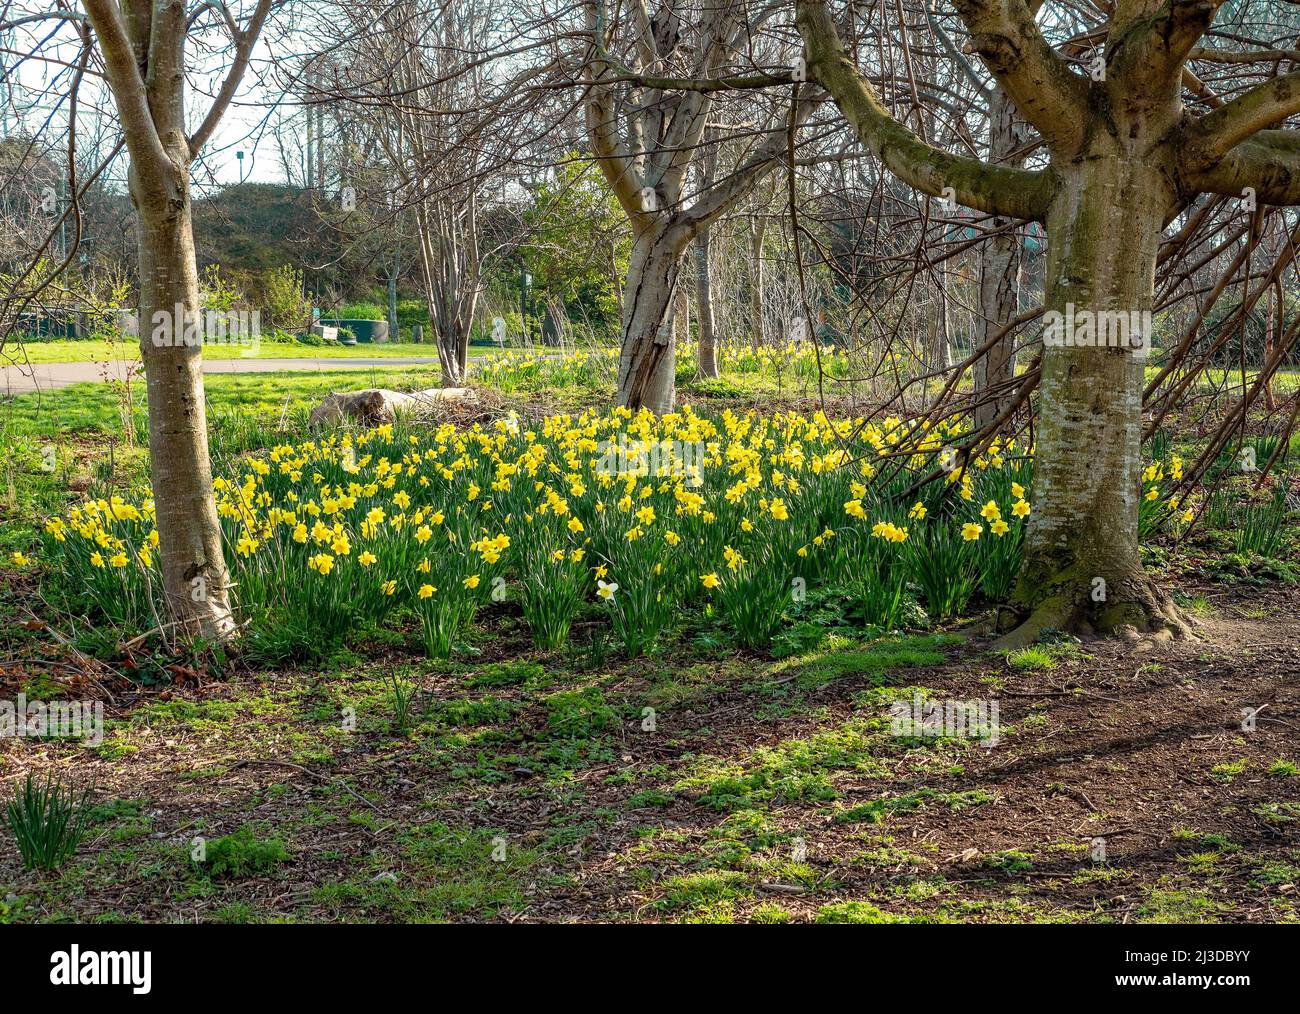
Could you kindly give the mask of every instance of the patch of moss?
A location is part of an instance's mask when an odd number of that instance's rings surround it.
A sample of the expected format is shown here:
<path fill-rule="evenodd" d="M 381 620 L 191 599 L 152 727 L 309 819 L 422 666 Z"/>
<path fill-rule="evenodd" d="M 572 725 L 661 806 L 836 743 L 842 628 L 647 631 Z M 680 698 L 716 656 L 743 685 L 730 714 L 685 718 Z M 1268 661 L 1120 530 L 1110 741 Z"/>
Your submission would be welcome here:
<path fill-rule="evenodd" d="M 1033 861 L 1036 857 L 1031 853 L 1013 849 L 1000 851 L 989 855 L 984 860 L 984 865 L 992 869 L 1011 874 L 1027 871 L 1033 868 Z"/>
<path fill-rule="evenodd" d="M 906 917 L 886 912 L 872 904 L 860 901 L 848 901 L 821 906 L 815 917 L 815 922 L 821 924 L 865 924 L 904 923 L 912 921 Z"/>
<path fill-rule="evenodd" d="M 445 724 L 460 727 L 478 727 L 497 724 L 508 721 L 515 713 L 515 705 L 489 695 L 478 699 L 465 698 L 442 703 L 434 709 L 434 715 Z"/>
<path fill-rule="evenodd" d="M 1231 783 L 1235 778 L 1244 773 L 1249 765 L 1248 758 L 1241 758 L 1235 761 L 1219 763 L 1211 769 L 1210 776 L 1213 780 L 1223 783 Z"/>
<path fill-rule="evenodd" d="M 1221 917 L 1230 911 L 1230 907 L 1201 892 L 1152 885 L 1147 891 L 1146 899 L 1136 912 L 1135 920 L 1140 923 L 1196 924 L 1214 923 L 1220 921 Z"/>
<path fill-rule="evenodd" d="M 257 874 L 270 874 L 281 863 L 289 860 L 290 856 L 285 843 L 277 837 L 261 839 L 253 825 L 245 825 L 232 834 L 206 842 L 199 864 L 211 879 L 222 878 L 238 879 Z"/>
<path fill-rule="evenodd" d="M 802 689 L 814 689 L 850 676 L 863 675 L 878 685 L 886 683 L 893 669 L 937 665 L 946 659 L 942 649 L 958 640 L 948 635 L 921 635 L 886 639 L 863 646 L 844 647 L 791 658 L 773 667 L 772 673 L 796 672 L 796 684 Z"/>
<path fill-rule="evenodd" d="M 644 790 L 629 796 L 625 805 L 627 809 L 640 809 L 654 807 L 667 807 L 672 805 L 675 799 L 671 794 L 656 790 Z"/>
<path fill-rule="evenodd" d="M 837 771 L 853 771 L 873 775 L 882 772 L 882 764 L 871 752 L 881 735 L 882 719 L 852 721 L 838 728 L 825 730 L 806 738 L 787 740 L 770 747 L 759 747 L 743 762 L 724 762 L 707 758 L 696 765 L 695 770 L 673 786 L 680 791 L 697 791 L 699 804 L 721 811 L 737 810 L 778 801 L 800 800 L 826 802 L 838 797 L 830 775 Z"/>
<path fill-rule="evenodd" d="M 834 819 L 836 823 L 880 823 L 886 816 L 911 812 L 928 803 L 947 805 L 954 810 L 960 810 L 995 801 L 997 797 L 982 790 L 969 790 L 964 792 L 948 793 L 930 789 L 922 789 L 915 792 L 893 797 L 885 797 L 836 812 Z"/>
<path fill-rule="evenodd" d="M 548 713 L 547 726 L 554 735 L 569 739 L 588 739 L 612 727 L 617 721 L 616 713 L 607 703 L 601 689 L 594 687 L 559 692 L 549 695 L 544 702 Z"/>
<path fill-rule="evenodd" d="M 687 909 L 694 910 L 724 902 L 732 902 L 749 897 L 752 893 L 747 885 L 748 879 L 743 873 L 732 871 L 709 871 L 667 878 L 659 885 L 663 896 L 655 902 L 655 907 L 661 910 L 668 911 Z"/>
<path fill-rule="evenodd" d="M 547 675 L 542 665 L 532 662 L 517 661 L 493 663 L 481 667 L 466 679 L 466 685 L 470 687 L 496 687 L 521 686 L 532 689 L 542 688 L 553 681 Z"/>

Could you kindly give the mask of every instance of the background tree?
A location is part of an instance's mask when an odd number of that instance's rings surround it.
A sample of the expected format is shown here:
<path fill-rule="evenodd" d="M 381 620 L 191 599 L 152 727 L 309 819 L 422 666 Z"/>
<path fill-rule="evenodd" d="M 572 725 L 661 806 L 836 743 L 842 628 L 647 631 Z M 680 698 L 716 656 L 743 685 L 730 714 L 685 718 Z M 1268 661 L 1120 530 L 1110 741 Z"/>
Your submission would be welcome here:
<path fill-rule="evenodd" d="M 334 98 L 353 111 L 364 139 L 364 158 L 386 178 L 393 213 L 409 215 L 444 384 L 457 387 L 467 379 L 469 341 L 490 274 L 500 262 L 511 259 L 524 237 L 522 216 L 542 175 L 542 165 L 530 157 L 545 139 L 550 121 L 537 114 L 537 93 L 527 87 L 548 65 L 521 58 L 517 68 L 507 67 L 506 47 L 514 41 L 506 27 L 510 10 L 476 0 L 451 5 L 427 0 L 377 0 L 340 6 L 337 50 L 350 65 L 364 64 L 377 69 L 360 81 L 356 74 L 333 84 Z"/>
<path fill-rule="evenodd" d="M 639 5 L 616 15 L 603 0 L 589 0 L 586 6 L 589 53 L 584 72 L 588 88 L 585 109 L 590 146 L 631 224 L 633 241 L 624 293 L 618 403 L 668 412 L 675 402 L 675 350 L 669 312 L 677 296 L 680 267 L 687 247 L 699 232 L 738 204 L 785 155 L 789 119 L 803 123 L 813 107 L 805 98 L 792 113 L 784 101 L 762 111 L 760 128 L 719 132 L 717 143 L 724 144 L 736 133 L 749 147 L 726 178 L 693 193 L 688 186 L 691 167 L 700 154 L 709 120 L 719 113 L 716 93 L 791 80 L 792 55 L 782 64 L 781 46 L 758 46 L 757 33 L 779 8 L 770 5 L 753 14 L 735 0 L 693 6 L 666 2 L 651 11 Z M 761 72 L 747 77 L 739 72 L 758 66 Z"/>

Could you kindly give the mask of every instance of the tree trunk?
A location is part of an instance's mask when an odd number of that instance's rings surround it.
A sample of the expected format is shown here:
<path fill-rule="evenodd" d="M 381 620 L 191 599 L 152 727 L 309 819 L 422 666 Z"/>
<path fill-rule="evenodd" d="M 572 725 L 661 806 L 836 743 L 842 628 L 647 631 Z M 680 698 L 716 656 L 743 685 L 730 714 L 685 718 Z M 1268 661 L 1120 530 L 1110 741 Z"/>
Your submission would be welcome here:
<path fill-rule="evenodd" d="M 431 287 L 426 285 L 426 296 L 429 306 L 431 323 L 440 363 L 442 385 L 446 387 L 463 386 L 463 363 L 460 351 L 461 346 L 460 323 L 453 307 L 448 307 L 444 291 L 436 285 Z"/>
<path fill-rule="evenodd" d="M 691 313 L 691 306 L 688 294 L 679 274 L 679 281 L 675 289 L 672 307 L 671 317 L 675 346 L 688 343 L 690 339 Z"/>
<path fill-rule="evenodd" d="M 447 387 L 463 386 L 466 377 L 468 342 L 478 298 L 478 267 L 474 249 L 465 249 L 460 236 L 449 222 L 451 218 L 442 207 L 429 209 L 422 206 L 417 209 L 417 229 L 419 233 L 421 264 L 430 319 L 439 356 L 443 385 Z"/>
<path fill-rule="evenodd" d="M 105 0 L 81 0 L 99 46 L 103 78 L 111 90 L 130 163 L 127 183 L 137 215 L 141 353 L 146 372 L 152 483 L 163 589 L 176 634 L 226 642 L 237 633 L 229 601 L 229 582 L 214 495 L 207 437 L 199 294 L 191 215 L 190 167 L 217 128 L 242 79 L 273 0 L 260 0 L 242 30 L 228 11 L 225 19 L 233 45 L 229 69 L 216 97 L 190 137 L 186 130 L 186 40 L 190 25 L 183 0 L 109 3 Z"/>
<path fill-rule="evenodd" d="M 1142 494 L 1141 413 L 1145 358 L 1126 348 L 1073 346 L 1045 338 L 1040 385 L 1033 496 L 1043 506 L 1029 517 L 1024 557 L 1012 603 L 1030 616 L 1008 637 L 1008 643 L 1029 643 L 1045 628 L 1114 630 L 1127 624 L 1141 630 L 1184 629 L 1177 612 L 1143 571 L 1137 544 L 1138 499 Z M 1152 308 L 1157 248 L 1171 199 L 1159 167 L 1111 156 L 1086 158 L 1072 167 L 1048 216 L 1049 243 L 1045 307 L 1077 322 L 1082 311 L 1149 312 Z M 1066 342 L 1085 338 L 1076 326 Z"/>
<path fill-rule="evenodd" d="M 646 407 L 659 414 L 671 412 L 675 404 L 675 346 L 670 311 L 676 296 L 683 243 L 673 229 L 646 228 L 635 238 L 629 262 L 623 309 L 623 340 L 620 361 L 618 391 L 618 404 L 634 408 Z"/>
<path fill-rule="evenodd" d="M 1271 362 L 1276 345 L 1284 341 L 1284 333 L 1286 325 L 1285 296 L 1282 279 L 1278 277 L 1269 287 L 1267 316 L 1264 332 L 1265 336 L 1263 356 L 1261 365 Z M 1271 375 L 1265 385 L 1265 408 L 1270 413 L 1275 412 L 1277 408 Z"/>
<path fill-rule="evenodd" d="M 138 217 L 141 352 L 146 371 L 152 482 L 159 538 L 158 552 L 167 602 L 179 631 L 213 640 L 227 640 L 236 629 L 229 600 L 229 577 L 224 560 L 221 531 L 215 504 L 207 435 L 201 342 L 186 343 L 186 324 L 197 322 L 201 311 L 192 228 L 188 171 L 177 156 L 168 193 L 148 187 L 132 167 L 129 186 Z"/>
<path fill-rule="evenodd" d="M 713 97 L 708 90 L 615 84 L 617 74 L 606 58 L 597 54 L 585 66 L 587 136 L 593 153 L 610 188 L 632 224 L 634 238 L 623 299 L 623 328 L 618 403 L 633 408 L 648 407 L 659 413 L 672 410 L 675 400 L 673 335 L 664 322 L 678 286 L 681 256 L 693 236 L 743 200 L 763 176 L 780 164 L 787 154 L 788 132 L 804 123 L 817 103 L 810 93 L 792 104 L 788 115 L 776 114 L 766 139 L 716 186 L 700 186 L 691 202 L 683 201 L 684 180 L 695 165 L 699 166 L 699 182 L 710 180 L 718 139 L 710 124 Z M 586 32 L 596 54 L 632 43 L 627 57 L 641 71 L 688 64 L 692 78 L 717 79 L 746 41 L 747 23 L 739 4 L 704 5 L 698 12 L 669 7 L 652 18 L 645 14 L 618 20 L 625 31 L 616 45 L 604 38 L 606 13 L 599 3 L 584 4 Z"/>
<path fill-rule="evenodd" d="M 765 276 L 763 256 L 763 245 L 766 223 L 764 219 L 757 217 L 751 222 L 750 312 L 752 349 L 756 352 L 764 342 L 764 311 L 763 298 L 765 282 Z"/>
<path fill-rule="evenodd" d="M 617 260 L 617 247 L 615 242 L 612 238 L 608 243 L 608 254 L 610 275 L 615 300 L 621 308 L 623 301 L 623 273 L 619 270 Z"/>
<path fill-rule="evenodd" d="M 698 355 L 699 375 L 706 379 L 717 379 L 720 375 L 717 359 L 715 325 L 710 266 L 711 248 L 710 229 L 704 228 L 695 240 L 694 249 L 696 261 L 696 297 L 699 340 Z"/>
<path fill-rule="evenodd" d="M 925 324 L 926 328 L 925 345 L 926 366 L 931 370 L 937 371 L 950 368 L 952 363 L 949 339 L 948 314 L 948 303 L 946 289 L 946 279 L 941 266 L 935 266 L 932 277 L 928 280 L 927 287 L 932 289 L 926 311 Z"/>
<path fill-rule="evenodd" d="M 1017 290 L 1021 263 L 1020 239 L 1011 231 L 997 236 L 985 242 L 981 258 L 979 286 L 979 314 L 973 337 L 975 349 L 981 348 L 1014 318 L 1018 310 Z M 1016 395 L 1012 382 L 1015 376 L 1017 358 L 1014 334 L 1006 334 L 975 363 L 974 386 L 975 393 L 986 397 L 975 406 L 974 419 L 978 431 L 993 422 Z M 989 225 L 993 229 L 1007 224 L 1007 220 L 995 218 Z"/>
<path fill-rule="evenodd" d="M 983 243 L 981 250 L 978 318 L 973 337 L 974 349 L 981 348 L 1018 313 L 1018 291 L 1021 262 L 1021 244 L 1010 219 L 994 216 L 989 223 L 990 230 L 1008 229 Z M 974 414 L 975 429 L 979 430 L 993 422 L 1016 394 L 1010 383 L 1015 377 L 1016 359 L 1014 336 L 1006 335 L 975 364 L 974 389 L 977 395 L 988 394 L 988 399 L 977 404 Z M 997 87 L 990 102 L 990 160 L 998 164 L 1014 164 L 1009 161 L 1019 142 L 1014 126 L 1014 107 L 1003 91 Z"/>
<path fill-rule="evenodd" d="M 394 253 L 391 267 L 388 275 L 387 284 L 389 336 L 389 342 L 400 342 L 400 335 L 397 314 L 397 278 L 399 267 L 397 255 Z"/>
<path fill-rule="evenodd" d="M 438 351 L 441 370 L 441 382 L 444 387 L 462 387 L 466 381 L 468 333 L 463 321 L 454 316 L 444 317 L 437 334 Z"/>

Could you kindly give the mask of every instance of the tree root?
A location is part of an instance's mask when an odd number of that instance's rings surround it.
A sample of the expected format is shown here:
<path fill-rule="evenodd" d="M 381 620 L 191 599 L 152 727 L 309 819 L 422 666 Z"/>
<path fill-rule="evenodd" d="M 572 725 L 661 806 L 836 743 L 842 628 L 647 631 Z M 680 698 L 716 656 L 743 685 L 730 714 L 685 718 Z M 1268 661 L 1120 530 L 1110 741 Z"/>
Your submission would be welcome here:
<path fill-rule="evenodd" d="M 1063 575 L 1056 582 L 1051 582 L 1025 605 L 999 612 L 1001 618 L 1011 613 L 1014 622 L 1001 626 L 1003 633 L 994 646 L 998 650 L 1015 650 L 1036 642 L 1049 631 L 1095 636 L 1150 636 L 1160 640 L 1195 637 L 1192 623 L 1158 584 L 1144 574 L 1131 574 L 1109 585 L 1100 600 L 1093 598 L 1097 590 L 1072 576 Z"/>

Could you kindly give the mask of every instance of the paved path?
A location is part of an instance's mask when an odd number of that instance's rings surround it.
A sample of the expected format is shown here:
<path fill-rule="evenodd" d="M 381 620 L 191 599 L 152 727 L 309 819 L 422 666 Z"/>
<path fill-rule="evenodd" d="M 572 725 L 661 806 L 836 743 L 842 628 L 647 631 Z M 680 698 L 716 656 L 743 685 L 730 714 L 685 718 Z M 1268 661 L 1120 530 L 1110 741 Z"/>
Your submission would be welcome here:
<path fill-rule="evenodd" d="M 116 361 L 111 363 L 91 362 L 1 366 L 0 371 L 0 397 L 51 390 L 85 382 L 99 382 L 109 379 L 122 379 L 127 364 Z M 437 357 L 350 358 L 274 358 L 204 359 L 203 370 L 204 374 L 227 373 L 258 373 L 288 371 L 305 371 L 318 372 L 355 369 L 397 369 L 402 367 L 436 365 L 440 362 Z M 139 370 L 139 362 L 128 364 Z"/>

